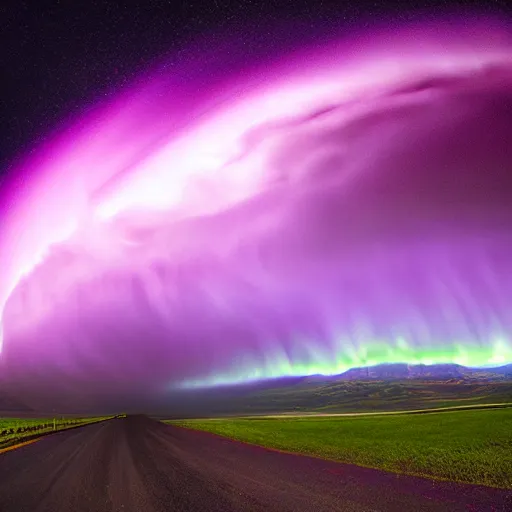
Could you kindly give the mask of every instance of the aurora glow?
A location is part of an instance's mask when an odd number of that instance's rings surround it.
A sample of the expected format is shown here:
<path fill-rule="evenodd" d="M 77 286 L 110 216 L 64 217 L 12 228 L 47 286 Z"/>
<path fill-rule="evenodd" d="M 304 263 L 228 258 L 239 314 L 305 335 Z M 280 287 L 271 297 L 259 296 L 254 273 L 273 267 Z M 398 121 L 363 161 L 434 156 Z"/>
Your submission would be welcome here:
<path fill-rule="evenodd" d="M 475 366 L 512 363 L 512 265 L 508 256 L 512 247 L 512 43 L 505 26 L 495 22 L 463 23 L 448 32 L 442 24 L 379 35 L 375 42 L 365 38 L 300 49 L 248 67 L 224 62 L 217 72 L 200 73 L 197 59 L 150 74 L 109 104 L 101 106 L 70 125 L 16 170 L 17 179 L 4 189 L 0 289 L 3 331 L 2 376 L 33 397 L 50 388 L 65 393 L 86 389 L 89 395 L 149 393 L 294 375 L 337 374 L 351 367 L 389 362 L 454 363 Z M 216 51 L 216 63 L 228 57 Z"/>

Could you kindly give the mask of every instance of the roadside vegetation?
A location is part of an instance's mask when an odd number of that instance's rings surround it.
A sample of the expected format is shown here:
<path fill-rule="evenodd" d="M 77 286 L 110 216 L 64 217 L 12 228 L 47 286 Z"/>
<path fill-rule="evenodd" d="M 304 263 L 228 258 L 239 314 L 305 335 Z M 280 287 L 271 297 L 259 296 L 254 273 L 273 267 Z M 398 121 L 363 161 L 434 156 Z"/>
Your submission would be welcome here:
<path fill-rule="evenodd" d="M 59 418 L 0 418 L 0 450 L 13 445 L 42 434 L 74 427 L 108 419 L 110 417 L 87 417 L 85 418 L 65 417 Z"/>
<path fill-rule="evenodd" d="M 503 488 L 512 488 L 512 408 L 486 408 L 479 410 L 465 410 L 418 414 L 394 414 L 328 417 L 232 418 L 178 421 L 171 422 L 183 427 L 207 431 L 234 439 L 271 448 L 308 455 L 400 473 Z"/>

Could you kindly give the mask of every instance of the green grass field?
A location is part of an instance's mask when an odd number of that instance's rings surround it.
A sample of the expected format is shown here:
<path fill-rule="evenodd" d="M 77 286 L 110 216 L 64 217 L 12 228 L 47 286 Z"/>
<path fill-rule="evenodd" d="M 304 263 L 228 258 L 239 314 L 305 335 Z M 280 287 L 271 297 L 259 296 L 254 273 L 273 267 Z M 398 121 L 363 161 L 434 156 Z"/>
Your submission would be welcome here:
<path fill-rule="evenodd" d="M 467 410 L 422 414 L 407 414 L 341 417 L 269 418 L 252 418 L 173 421 L 176 425 L 210 432 L 253 444 L 401 473 L 504 488 L 512 488 L 512 408 L 498 409 Z"/>
<path fill-rule="evenodd" d="M 27 438 L 57 430 L 61 430 L 93 422 L 100 421 L 108 418 L 104 417 L 95 417 L 77 418 L 65 417 L 63 418 L 53 418 L 0 418 L 0 449 L 7 447 L 22 441 Z"/>

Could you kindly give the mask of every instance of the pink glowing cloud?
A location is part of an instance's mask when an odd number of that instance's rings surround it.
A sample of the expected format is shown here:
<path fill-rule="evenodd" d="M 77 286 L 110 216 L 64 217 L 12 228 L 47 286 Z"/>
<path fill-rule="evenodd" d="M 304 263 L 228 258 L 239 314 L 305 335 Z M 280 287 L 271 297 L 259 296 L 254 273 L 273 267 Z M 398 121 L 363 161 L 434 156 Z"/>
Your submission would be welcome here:
<path fill-rule="evenodd" d="M 2 373 L 37 404 L 50 395 L 82 392 L 92 400 L 105 395 L 153 394 L 176 388 L 299 374 L 335 373 L 357 364 L 402 360 L 488 364 L 512 361 L 510 306 L 510 264 L 505 256 L 511 247 L 512 45 L 506 31 L 497 24 L 460 25 L 455 38 L 437 27 L 380 35 L 379 45 L 359 39 L 357 44 L 337 43 L 243 70 L 234 68 L 229 79 L 216 77 L 189 82 L 162 70 L 69 127 L 18 170 L 17 178 L 5 191 L 0 298 L 3 332 Z"/>

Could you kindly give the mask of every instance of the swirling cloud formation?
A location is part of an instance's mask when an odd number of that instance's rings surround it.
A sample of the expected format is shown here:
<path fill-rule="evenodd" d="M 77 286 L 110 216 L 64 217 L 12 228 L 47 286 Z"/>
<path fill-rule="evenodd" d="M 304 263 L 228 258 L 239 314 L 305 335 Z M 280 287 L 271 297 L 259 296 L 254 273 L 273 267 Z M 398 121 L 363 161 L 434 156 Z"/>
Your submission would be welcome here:
<path fill-rule="evenodd" d="M 512 362 L 512 264 L 508 256 L 512 247 L 512 47 L 506 30 L 496 24 L 464 25 L 450 38 L 440 29 L 410 30 L 394 36 L 381 34 L 379 44 L 339 43 L 251 67 L 234 67 L 229 78 L 204 57 L 182 66 L 181 73 L 165 66 L 136 84 L 116 100 L 85 115 L 24 163 L 5 190 L 0 291 L 3 333 L 1 377 L 39 407 L 80 400 L 90 404 L 133 397 L 160 396 L 182 389 L 293 375 L 337 374 L 351 367 L 386 362 L 453 362 L 475 366 Z"/>

